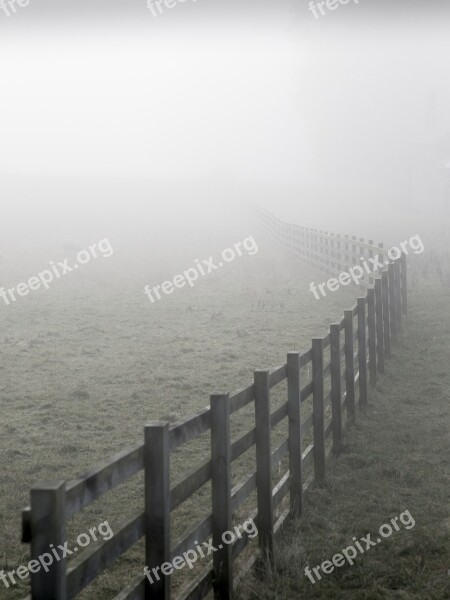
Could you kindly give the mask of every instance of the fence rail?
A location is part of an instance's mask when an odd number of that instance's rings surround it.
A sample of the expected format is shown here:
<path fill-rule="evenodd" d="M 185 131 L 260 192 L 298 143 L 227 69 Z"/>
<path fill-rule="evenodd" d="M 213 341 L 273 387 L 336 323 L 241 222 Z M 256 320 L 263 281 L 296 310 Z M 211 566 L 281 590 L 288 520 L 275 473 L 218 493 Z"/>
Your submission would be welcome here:
<path fill-rule="evenodd" d="M 145 510 L 128 516 L 110 539 L 96 542 L 68 562 L 61 560 L 47 572 L 31 573 L 31 594 L 26 600 L 66 600 L 74 598 L 104 570 L 141 539 L 145 537 L 145 563 L 151 570 L 212 537 L 213 545 L 218 547 L 223 532 L 231 530 L 233 516 L 255 490 L 257 501 L 253 512 L 258 528 L 258 544 L 246 565 L 236 574 L 237 560 L 251 541 L 247 534 L 222 548 L 178 596 L 178 600 L 200 600 L 213 590 L 216 599 L 225 600 L 232 597 L 233 589 L 260 553 L 273 560 L 275 533 L 288 517 L 301 517 L 304 491 L 315 481 L 319 485 L 325 480 L 330 454 L 339 455 L 344 428 L 356 418 L 357 408 L 364 409 L 367 403 L 368 378 L 373 387 L 391 351 L 391 340 L 400 331 L 407 308 L 406 258 L 404 254 L 367 280 L 367 294 L 346 312 L 340 322 L 331 325 L 328 335 L 313 340 L 311 348 L 304 352 L 289 352 L 285 364 L 270 370 L 256 370 L 251 385 L 230 395 L 226 393 L 212 394 L 209 406 L 173 424 L 156 421 L 145 426 L 143 443 L 122 452 L 77 479 L 42 483 L 32 488 L 30 505 L 22 514 L 22 542 L 31 544 L 31 558 L 36 559 L 53 545 L 63 544 L 69 519 L 140 471 L 145 471 Z M 287 247 L 328 272 L 343 270 L 363 250 L 369 256 L 384 254 L 383 247 L 351 238 L 285 224 L 266 212 L 259 210 L 258 215 L 269 231 Z M 195 522 L 177 539 L 171 540 L 171 513 L 208 482 L 212 482 L 210 511 Z M 211 439 L 211 456 L 170 485 L 170 460 L 172 452 L 208 431 Z M 171 579 L 169 574 L 151 584 L 142 572 L 114 600 L 169 600 Z M 255 410 L 255 427 L 233 439 L 230 435 L 230 417 L 251 403 Z M 256 459 L 253 469 L 232 487 L 231 470 L 233 462 L 254 446 Z M 287 400 L 274 411 L 271 407 L 271 390 L 283 382 L 287 382 Z M 286 418 L 288 422 L 288 436 L 272 449 L 272 431 Z M 274 487 L 275 466 L 285 465 L 286 470 Z M 311 414 L 302 421 L 301 405 L 310 402 Z M 310 381 L 302 381 L 305 367 L 312 373 Z M 306 435 L 312 440 L 304 449 Z M 331 389 L 325 394 L 325 380 Z"/>

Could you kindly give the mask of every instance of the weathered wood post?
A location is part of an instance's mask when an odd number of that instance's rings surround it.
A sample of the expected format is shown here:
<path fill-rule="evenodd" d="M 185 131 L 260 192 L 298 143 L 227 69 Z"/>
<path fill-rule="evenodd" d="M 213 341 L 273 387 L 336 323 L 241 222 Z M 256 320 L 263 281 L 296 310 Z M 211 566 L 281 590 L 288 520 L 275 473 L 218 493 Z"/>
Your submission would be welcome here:
<path fill-rule="evenodd" d="M 146 565 L 150 571 L 154 568 L 161 567 L 171 559 L 170 544 L 170 463 L 169 422 L 153 421 L 144 427 L 145 517 L 144 521 L 145 535 L 145 555 Z M 152 573 L 153 584 L 147 577 L 145 581 L 145 600 L 170 600 L 170 575 L 165 575 L 158 572 L 159 579 Z"/>
<path fill-rule="evenodd" d="M 325 480 L 325 442 L 324 419 L 324 387 L 323 364 L 323 338 L 316 338 L 312 340 L 312 372 L 313 394 L 313 424 L 314 446 L 314 469 L 316 482 L 320 484 Z"/>
<path fill-rule="evenodd" d="M 376 326 L 377 354 L 378 364 L 378 370 L 380 374 L 384 374 L 384 350 L 385 346 L 384 341 L 384 331 L 383 308 L 382 278 L 378 276 L 375 280 L 375 294 Z"/>
<path fill-rule="evenodd" d="M 402 311 L 401 288 L 401 264 L 400 258 L 395 261 L 394 265 L 395 275 L 395 290 L 396 320 L 397 330 L 399 334 L 402 329 Z"/>
<path fill-rule="evenodd" d="M 389 311 L 390 319 L 391 337 L 395 337 L 397 334 L 397 327 L 396 306 L 395 287 L 396 289 L 395 276 L 395 268 L 394 263 L 390 262 L 388 266 L 389 292 Z"/>
<path fill-rule="evenodd" d="M 225 532 L 231 531 L 232 521 L 231 494 L 231 456 L 230 431 L 229 394 L 217 393 L 210 396 L 211 424 L 212 502 L 212 510 L 213 546 L 218 549 L 213 555 L 214 581 L 214 595 L 217 600 L 231 600 L 233 593 L 233 573 L 232 544 L 224 543 L 222 537 Z"/>
<path fill-rule="evenodd" d="M 353 321 L 353 310 L 344 310 L 345 328 L 345 370 L 346 392 L 347 416 L 350 421 L 355 421 L 355 392 L 354 369 L 354 344 Z"/>
<path fill-rule="evenodd" d="M 365 297 L 359 297 L 357 300 L 358 318 L 358 356 L 359 378 L 359 401 L 360 407 L 365 408 L 367 405 L 367 355 L 366 332 L 366 314 L 365 307 L 366 301 Z"/>
<path fill-rule="evenodd" d="M 377 378 L 377 358 L 376 353 L 377 349 L 376 336 L 376 322 L 375 299 L 375 288 L 369 288 L 367 292 L 368 316 L 368 337 L 369 359 L 369 371 L 370 383 L 372 387 L 375 386 Z"/>
<path fill-rule="evenodd" d="M 402 310 L 404 315 L 407 316 L 407 263 L 406 254 L 403 252 L 401 256 L 401 281 L 402 303 Z"/>
<path fill-rule="evenodd" d="M 57 562 L 51 552 L 50 543 L 56 548 L 66 542 L 65 535 L 66 518 L 65 513 L 65 501 L 66 495 L 64 480 L 49 482 L 44 482 L 31 488 L 31 512 L 30 516 L 31 538 L 31 559 L 37 561 L 40 556 L 49 564 L 35 573 L 31 573 L 31 600 L 67 600 L 66 558 L 62 558 Z"/>
<path fill-rule="evenodd" d="M 382 291 L 383 313 L 383 320 L 384 354 L 386 358 L 391 358 L 391 336 L 390 323 L 389 300 L 389 287 L 388 272 L 383 270 L 382 275 Z"/>
<path fill-rule="evenodd" d="M 332 416 L 333 446 L 333 454 L 336 455 L 341 451 L 342 443 L 342 422 L 341 399 L 341 364 L 340 341 L 340 324 L 330 324 L 330 345 L 331 367 L 331 394 Z"/>
<path fill-rule="evenodd" d="M 255 370 L 254 375 L 255 405 L 256 451 L 257 475 L 256 473 L 257 487 L 258 520 L 259 544 L 262 552 L 272 561 L 273 557 L 273 511 L 271 433 L 270 400 L 269 370 Z"/>
<path fill-rule="evenodd" d="M 296 352 L 288 352 L 287 358 L 288 395 L 289 447 L 290 494 L 290 509 L 293 517 L 297 517 L 301 515 L 303 507 L 302 457 L 301 422 L 301 402 L 300 393 L 301 389 L 300 380 L 300 353 Z"/>

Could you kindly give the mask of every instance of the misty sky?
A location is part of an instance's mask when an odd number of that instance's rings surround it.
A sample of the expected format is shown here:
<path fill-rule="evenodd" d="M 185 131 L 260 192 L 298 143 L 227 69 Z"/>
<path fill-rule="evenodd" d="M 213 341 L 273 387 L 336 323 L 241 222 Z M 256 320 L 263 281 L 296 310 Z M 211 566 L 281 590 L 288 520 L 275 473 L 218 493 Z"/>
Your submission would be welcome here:
<path fill-rule="evenodd" d="M 0 175 L 85 175 L 157 178 L 196 178 L 225 173 L 237 178 L 297 183 L 318 178 L 379 178 L 380 169 L 389 178 L 406 166 L 408 142 L 421 134 L 427 125 L 427 97 L 439 86 L 446 93 L 449 54 L 445 28 L 437 27 L 443 2 L 423 2 L 365 1 L 344 6 L 315 22 L 304 1 L 256 2 L 227 2 L 215 0 L 187 0 L 154 19 L 143 0 L 57 1 L 34 0 L 9 19 L 0 13 L 0 50 L 1 54 Z"/>

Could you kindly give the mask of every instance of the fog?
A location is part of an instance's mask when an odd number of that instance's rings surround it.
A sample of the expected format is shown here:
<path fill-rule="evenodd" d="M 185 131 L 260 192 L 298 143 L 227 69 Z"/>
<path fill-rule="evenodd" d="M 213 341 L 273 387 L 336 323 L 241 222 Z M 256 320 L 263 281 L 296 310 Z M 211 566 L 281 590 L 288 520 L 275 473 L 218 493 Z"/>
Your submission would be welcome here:
<path fill-rule="evenodd" d="M 11 235 L 6 215 L 27 204 L 38 208 L 44 222 L 55 219 L 54 207 L 89 206 L 87 220 L 96 205 L 110 213 L 115 179 L 127 180 L 145 196 L 140 209 L 151 212 L 159 201 L 151 189 L 155 181 L 214 181 L 208 192 L 212 204 L 226 181 L 236 201 L 241 183 L 288 185 L 295 189 L 296 201 L 283 202 L 283 191 L 261 201 L 314 228 L 319 222 L 327 229 L 363 227 L 368 212 L 372 223 L 388 208 L 399 218 L 408 207 L 420 212 L 425 206 L 412 199 L 413 145 L 447 132 L 449 42 L 445 23 L 427 19 L 410 5 L 409 13 L 384 13 L 381 5 L 376 13 L 367 7 L 347 5 L 316 22 L 306 8 L 283 2 L 276 8 L 250 3 L 243 9 L 204 3 L 182 4 L 153 19 L 138 4 L 96 8 L 90 20 L 87 5 L 65 4 L 65 12 L 54 10 L 55 3 L 33 4 L 2 22 L 1 52 L 3 57 L 1 74 L 0 161 L 6 218 L 3 223 Z M 65 191 L 51 189 L 54 180 L 68 177 Z M 75 196 L 73 188 L 88 178 L 97 179 Z M 184 205 L 188 200 L 180 189 L 170 200 Z M 438 200 L 430 208 L 439 212 L 442 207 Z M 122 202 L 130 204 L 137 198 L 127 197 Z M 251 199 L 258 201 L 256 188 Z M 111 18 L 117 13 L 123 20 Z"/>
<path fill-rule="evenodd" d="M 165 410 L 172 420 L 204 406 L 213 387 L 244 385 L 252 368 L 282 360 L 286 351 L 299 348 L 354 301 L 356 292 L 347 288 L 316 301 L 310 294 L 309 281 L 323 281 L 321 271 L 280 247 L 251 210 L 255 204 L 287 223 L 393 244 L 418 239 L 424 274 L 435 268 L 439 286 L 450 280 L 450 11 L 443 1 L 358 0 L 321 2 L 302 0 L 168 0 L 173 6 L 141 0 L 23 0 L 24 6 L 0 0 L 0 290 L 14 287 L 94 244 L 107 252 L 69 278 L 52 275 L 52 284 L 0 303 L 0 320 L 5 358 L 1 399 L 9 409 L 26 398 L 31 413 L 17 417 L 6 410 L 4 444 L 11 452 L 11 482 L 17 477 L 17 489 L 0 519 L 7 521 L 0 554 L 18 561 L 18 516 L 34 480 L 20 451 L 22 430 L 43 466 L 39 476 L 71 478 L 140 438 L 143 419 L 159 418 Z M 239 244 L 252 249 L 210 277 L 202 274 L 194 289 L 174 290 L 176 274 Z M 145 297 L 143 286 L 169 283 L 170 291 L 156 302 Z M 65 463 L 59 455 L 61 427 L 80 454 L 68 450 Z M 48 407 L 50 416 L 37 427 L 33 414 Z M 112 435 L 97 431 L 104 410 Z M 60 423 L 57 408 L 60 396 L 65 403 Z M 111 393 L 111 408 L 101 405 Z M 84 427 L 86 439 L 77 439 Z"/>

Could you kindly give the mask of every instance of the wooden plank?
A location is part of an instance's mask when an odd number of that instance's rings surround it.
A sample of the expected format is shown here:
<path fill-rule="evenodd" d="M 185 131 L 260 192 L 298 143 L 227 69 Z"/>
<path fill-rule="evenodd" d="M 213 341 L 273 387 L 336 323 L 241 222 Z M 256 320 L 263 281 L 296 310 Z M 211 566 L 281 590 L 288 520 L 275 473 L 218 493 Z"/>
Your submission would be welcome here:
<path fill-rule="evenodd" d="M 283 442 L 281 442 L 273 452 L 272 455 L 272 465 L 273 465 L 277 466 L 284 458 L 288 453 L 289 451 L 289 441 L 287 437 Z"/>
<path fill-rule="evenodd" d="M 287 375 L 287 365 L 285 364 L 270 370 L 269 375 L 269 384 L 271 389 L 286 379 Z"/>
<path fill-rule="evenodd" d="M 224 543 L 223 534 L 231 530 L 232 520 L 231 497 L 231 460 L 229 398 L 228 394 L 216 393 L 211 396 L 211 452 L 212 474 L 212 502 L 213 546 L 218 549 L 213 555 L 214 583 L 214 597 L 218 600 L 231 600 L 233 586 L 232 559 L 232 549 L 230 544 Z"/>
<path fill-rule="evenodd" d="M 288 393 L 289 447 L 289 469 L 291 478 L 290 487 L 290 506 L 292 514 L 297 517 L 301 515 L 303 507 L 302 461 L 302 445 L 301 422 L 301 401 L 300 394 L 301 390 L 300 361 L 300 354 L 296 352 L 289 352 L 287 356 Z"/>
<path fill-rule="evenodd" d="M 303 467 L 304 467 L 308 466 L 312 461 L 313 463 L 314 451 L 314 445 L 310 444 L 305 450 L 302 455 L 302 459 Z M 305 490 L 305 484 L 304 486 L 303 490 L 304 488 Z"/>
<path fill-rule="evenodd" d="M 254 427 L 252 430 L 239 436 L 232 442 L 231 447 L 231 458 L 232 462 L 235 460 L 251 448 L 256 442 L 256 430 Z"/>
<path fill-rule="evenodd" d="M 314 448 L 314 463 L 315 479 L 318 484 L 322 483 L 325 479 L 325 448 L 324 425 L 324 392 L 323 369 L 323 338 L 316 338 L 312 340 L 313 362 L 313 426 Z"/>
<path fill-rule="evenodd" d="M 290 483 L 290 474 L 291 473 L 287 472 L 275 487 L 273 491 L 273 506 L 275 510 L 281 503 L 289 491 Z"/>
<path fill-rule="evenodd" d="M 66 511 L 67 519 L 81 511 L 103 495 L 108 492 L 134 475 L 142 469 L 144 465 L 143 457 L 144 451 L 144 446 L 142 443 L 130 448 L 116 454 L 111 458 L 77 478 L 66 483 Z"/>
<path fill-rule="evenodd" d="M 194 414 L 187 417 L 171 425 L 170 430 L 170 450 L 172 451 L 191 440 L 196 438 L 210 428 L 210 411 L 209 407 L 205 407 Z"/>
<path fill-rule="evenodd" d="M 145 426 L 144 456 L 145 486 L 145 563 L 150 572 L 153 568 L 160 567 L 170 560 L 170 443 L 168 422 L 154 421 Z M 145 588 L 145 600 L 170 600 L 170 575 L 165 575 L 151 583 L 147 578 Z"/>
<path fill-rule="evenodd" d="M 382 275 L 382 291 L 383 313 L 383 328 L 384 350 L 384 354 L 385 358 L 391 358 L 391 338 L 390 321 L 389 298 L 389 285 L 388 272 L 383 270 Z"/>
<path fill-rule="evenodd" d="M 312 381 L 306 385 L 301 391 L 301 402 L 303 402 L 307 399 L 308 399 L 311 394 L 312 396 L 313 390 L 313 383 Z"/>
<path fill-rule="evenodd" d="M 189 527 L 171 544 L 170 557 L 171 562 L 176 556 L 180 556 L 194 547 L 196 542 L 200 543 L 211 537 L 212 533 L 212 513 L 207 514 L 209 515 L 204 516 Z"/>
<path fill-rule="evenodd" d="M 347 310 L 344 312 L 345 316 L 345 379 L 346 383 L 347 405 L 347 416 L 348 420 L 353 421 L 355 420 L 355 403 L 354 360 L 353 331 L 353 310 Z"/>
<path fill-rule="evenodd" d="M 265 370 L 257 370 L 254 374 L 255 400 L 256 453 L 257 471 L 258 526 L 259 534 L 259 543 L 263 554 L 267 554 L 269 560 L 273 560 L 273 517 L 272 494 L 272 485 L 271 481 L 272 475 L 271 434 L 269 371 Z"/>
<path fill-rule="evenodd" d="M 358 305 L 358 354 L 359 376 L 359 403 L 361 408 L 367 407 L 367 396 L 368 392 L 367 387 L 367 355 L 366 332 L 365 299 L 365 297 L 359 297 L 357 301 Z"/>
<path fill-rule="evenodd" d="M 143 511 L 137 511 L 126 520 L 119 528 L 114 531 L 114 535 L 108 540 L 103 539 L 89 545 L 82 553 L 78 553 L 76 557 L 70 561 L 67 571 L 67 597 L 70 599 L 74 598 L 87 586 L 117 559 L 141 539 L 145 532 L 145 519 Z"/>
<path fill-rule="evenodd" d="M 306 366 L 312 359 L 312 350 L 310 349 L 304 353 L 300 356 L 300 367 L 302 368 Z"/>
<path fill-rule="evenodd" d="M 271 415 L 271 428 L 274 429 L 282 420 L 288 416 L 288 402 L 285 402 L 282 406 L 278 407 Z"/>
<path fill-rule="evenodd" d="M 380 277 L 375 279 L 375 301 L 376 323 L 376 336 L 377 362 L 379 374 L 384 374 L 385 370 L 384 365 L 384 329 L 383 308 L 382 279 Z"/>
<path fill-rule="evenodd" d="M 248 474 L 237 484 L 233 488 L 231 492 L 232 502 L 232 508 L 233 514 L 238 509 L 249 496 L 256 488 L 256 469 Z"/>
<path fill-rule="evenodd" d="M 171 511 L 175 510 L 175 509 L 188 499 L 199 489 L 209 481 L 211 477 L 211 460 L 206 460 L 199 466 L 193 469 L 186 474 L 172 486 L 170 495 L 171 503 Z"/>
<path fill-rule="evenodd" d="M 342 443 L 342 419 L 340 397 L 341 399 L 341 367 L 340 344 L 340 329 L 339 324 L 332 324 L 330 327 L 331 341 L 331 397 L 332 411 L 333 433 L 333 448 L 336 455 L 341 451 Z"/>
<path fill-rule="evenodd" d="M 230 396 L 229 402 L 230 404 L 230 416 L 236 412 L 247 405 L 254 400 L 254 388 L 253 383 L 245 388 L 239 390 Z"/>
<path fill-rule="evenodd" d="M 56 548 L 66 542 L 65 528 L 66 522 L 65 500 L 66 494 L 64 480 L 49 482 L 44 482 L 31 488 L 30 496 L 31 512 L 31 559 L 36 560 L 45 554 L 54 560 L 48 549 L 51 543 Z M 67 600 L 67 592 L 66 569 L 67 563 L 66 558 L 62 558 L 58 561 L 55 560 L 47 570 L 41 569 L 34 573 L 31 572 L 31 600 Z"/>
<path fill-rule="evenodd" d="M 313 416 L 312 414 L 302 423 L 301 428 L 301 434 L 303 440 L 304 435 L 310 430 L 313 425 Z"/>
<path fill-rule="evenodd" d="M 367 293 L 368 307 L 368 337 L 369 359 L 369 373 L 371 386 L 374 387 L 377 379 L 377 359 L 376 322 L 375 299 L 375 288 L 370 288 Z"/>

